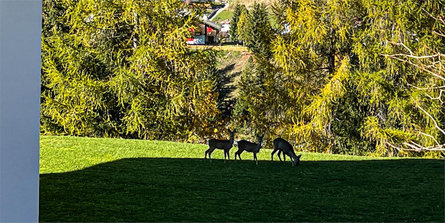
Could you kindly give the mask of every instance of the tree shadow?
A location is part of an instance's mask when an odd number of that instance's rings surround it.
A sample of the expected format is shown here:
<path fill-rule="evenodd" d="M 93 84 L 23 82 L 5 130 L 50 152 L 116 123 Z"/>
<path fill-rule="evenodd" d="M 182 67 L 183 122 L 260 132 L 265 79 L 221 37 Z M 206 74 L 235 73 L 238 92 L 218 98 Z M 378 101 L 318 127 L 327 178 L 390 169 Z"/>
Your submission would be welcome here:
<path fill-rule="evenodd" d="M 223 118 L 225 117 L 230 118 L 235 103 L 235 99 L 232 97 L 232 93 L 236 90 L 236 88 L 233 83 L 235 77 L 241 74 L 241 72 L 232 72 L 235 68 L 235 62 L 227 65 L 223 68 L 218 70 L 216 73 L 217 78 L 216 81 L 216 87 L 218 94 L 217 105 L 218 103 L 218 109 L 222 112 Z"/>
<path fill-rule="evenodd" d="M 299 167 L 294 168 L 288 163 L 261 161 L 256 166 L 252 160 L 223 162 L 219 160 L 159 158 L 131 158 L 100 164 L 85 169 L 66 173 L 44 174 L 40 175 L 40 221 L 69 221 L 84 222 L 99 221 L 103 222 L 126 221 L 294 221 L 438 221 L 444 220 L 444 161 L 417 159 L 357 161 L 302 161 Z"/>
<path fill-rule="evenodd" d="M 233 85 L 229 85 L 233 82 L 233 80 L 236 76 L 240 75 L 241 72 L 232 72 L 235 68 L 235 63 L 231 63 L 233 64 L 230 64 L 221 69 L 219 69 L 216 73 L 217 78 L 216 83 L 216 88 L 218 89 L 229 90 L 233 90 L 234 88 L 234 86 Z M 231 92 L 223 92 L 226 93 L 226 94 Z"/>

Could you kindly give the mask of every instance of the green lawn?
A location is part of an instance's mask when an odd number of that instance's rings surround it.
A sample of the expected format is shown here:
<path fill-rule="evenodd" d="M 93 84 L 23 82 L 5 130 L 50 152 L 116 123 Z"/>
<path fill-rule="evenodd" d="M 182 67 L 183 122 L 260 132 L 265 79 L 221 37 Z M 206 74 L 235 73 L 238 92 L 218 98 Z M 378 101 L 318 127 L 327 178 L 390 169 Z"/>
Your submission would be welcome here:
<path fill-rule="evenodd" d="M 345 156 L 304 153 L 299 167 L 294 168 L 288 163 L 270 162 L 270 150 L 263 150 L 258 154 L 259 166 L 252 161 L 252 154 L 243 153 L 243 161 L 222 162 L 223 152 L 218 150 L 213 153 L 213 163 L 203 159 L 206 145 L 199 145 L 157 141 L 41 136 L 40 181 L 40 221 L 69 221 L 84 222 L 99 221 L 103 222 L 126 221 L 277 221 L 357 221 L 400 222 L 405 221 L 444 222 L 444 161 L 423 159 L 375 159 L 367 157 Z M 236 150 L 234 147 L 231 151 L 231 159 Z"/>
<path fill-rule="evenodd" d="M 225 10 L 221 12 L 212 19 L 212 21 L 216 22 L 220 22 L 225 20 L 230 19 L 233 17 L 233 11 L 231 11 Z"/>

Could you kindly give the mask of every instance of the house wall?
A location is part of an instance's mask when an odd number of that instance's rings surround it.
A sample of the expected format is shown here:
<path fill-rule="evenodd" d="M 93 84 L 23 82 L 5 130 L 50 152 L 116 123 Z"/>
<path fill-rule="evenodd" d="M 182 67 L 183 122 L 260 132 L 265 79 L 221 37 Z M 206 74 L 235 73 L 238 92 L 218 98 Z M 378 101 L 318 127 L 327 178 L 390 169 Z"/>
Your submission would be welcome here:
<path fill-rule="evenodd" d="M 40 89 L 40 46 L 41 24 L 41 0 L 0 0 L 0 222 L 38 222 L 39 194 L 39 111 Z"/>

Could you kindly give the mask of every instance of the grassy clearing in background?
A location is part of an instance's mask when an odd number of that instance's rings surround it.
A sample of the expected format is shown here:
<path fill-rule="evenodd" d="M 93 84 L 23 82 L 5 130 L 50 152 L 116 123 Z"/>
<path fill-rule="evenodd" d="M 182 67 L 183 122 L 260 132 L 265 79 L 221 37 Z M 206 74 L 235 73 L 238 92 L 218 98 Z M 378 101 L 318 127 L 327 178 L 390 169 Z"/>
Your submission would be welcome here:
<path fill-rule="evenodd" d="M 242 221 L 432 221 L 444 221 L 444 160 L 412 159 L 377 159 L 365 157 L 304 153 L 299 167 L 294 168 L 288 163 L 270 162 L 270 150 L 262 150 L 258 155 L 259 165 L 254 164 L 251 153 L 242 153 L 243 162 L 231 160 L 225 163 L 221 159 L 223 155 L 222 151 L 216 150 L 213 154 L 213 162 L 202 159 L 207 146 L 159 141 L 41 136 L 40 181 L 40 221 Z M 233 160 L 233 155 L 237 148 L 233 148 L 230 153 Z"/>
<path fill-rule="evenodd" d="M 230 19 L 233 17 L 233 11 L 225 10 L 221 12 L 212 19 L 212 21 L 216 22 L 220 22 L 225 20 Z"/>

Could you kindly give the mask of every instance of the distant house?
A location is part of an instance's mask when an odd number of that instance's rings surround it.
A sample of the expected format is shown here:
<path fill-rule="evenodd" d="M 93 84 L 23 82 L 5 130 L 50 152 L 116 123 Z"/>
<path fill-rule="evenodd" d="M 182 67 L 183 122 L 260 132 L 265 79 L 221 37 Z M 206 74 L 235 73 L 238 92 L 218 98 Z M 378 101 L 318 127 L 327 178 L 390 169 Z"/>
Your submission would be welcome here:
<path fill-rule="evenodd" d="M 191 34 L 191 37 L 187 39 L 187 44 L 192 45 L 198 45 L 215 44 L 219 42 L 219 35 L 222 28 L 222 26 L 214 22 L 207 20 L 201 20 L 201 22 L 194 28 L 190 30 Z"/>

